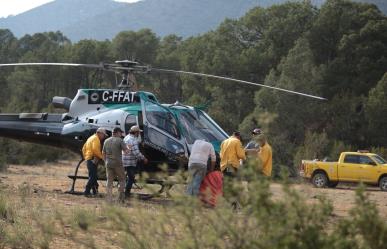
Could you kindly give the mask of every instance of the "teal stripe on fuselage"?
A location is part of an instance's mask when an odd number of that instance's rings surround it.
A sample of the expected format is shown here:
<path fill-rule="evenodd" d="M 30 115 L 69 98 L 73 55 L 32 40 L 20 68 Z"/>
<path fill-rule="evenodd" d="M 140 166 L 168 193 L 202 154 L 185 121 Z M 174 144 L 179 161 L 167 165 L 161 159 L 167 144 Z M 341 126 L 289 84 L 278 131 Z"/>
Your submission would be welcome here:
<path fill-rule="evenodd" d="M 132 104 L 104 104 L 103 106 L 109 109 L 122 109 L 120 110 L 133 114 L 137 114 L 140 110 L 141 112 L 141 104 L 139 103 L 136 103 Z"/>

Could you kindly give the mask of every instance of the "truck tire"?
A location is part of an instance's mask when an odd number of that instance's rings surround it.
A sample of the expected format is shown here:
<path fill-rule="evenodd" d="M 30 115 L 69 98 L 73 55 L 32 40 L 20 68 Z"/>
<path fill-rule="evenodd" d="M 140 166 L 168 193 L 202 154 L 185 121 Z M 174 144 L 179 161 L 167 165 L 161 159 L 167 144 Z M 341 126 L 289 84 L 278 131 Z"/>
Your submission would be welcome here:
<path fill-rule="evenodd" d="M 387 191 L 387 176 L 383 176 L 380 180 L 379 182 L 379 186 L 382 191 Z"/>
<path fill-rule="evenodd" d="M 318 172 L 313 176 L 312 181 L 313 185 L 318 188 L 323 188 L 327 186 L 329 181 L 325 173 L 321 172 Z"/>
<path fill-rule="evenodd" d="M 340 182 L 334 181 L 332 181 L 328 183 L 328 187 L 331 188 L 335 188 L 338 184 Z"/>

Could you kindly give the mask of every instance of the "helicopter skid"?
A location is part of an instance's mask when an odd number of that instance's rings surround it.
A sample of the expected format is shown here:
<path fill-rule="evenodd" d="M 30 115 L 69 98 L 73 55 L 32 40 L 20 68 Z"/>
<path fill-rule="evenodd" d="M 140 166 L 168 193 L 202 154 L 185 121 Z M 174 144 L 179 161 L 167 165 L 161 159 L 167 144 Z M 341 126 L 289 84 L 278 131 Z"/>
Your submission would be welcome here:
<path fill-rule="evenodd" d="M 156 179 L 147 179 L 144 183 L 149 184 L 159 185 L 160 187 L 161 188 L 157 191 L 152 191 L 154 192 L 149 194 L 139 193 L 132 193 L 132 197 L 133 196 L 138 199 L 143 200 L 147 200 L 152 198 L 161 196 L 165 192 L 167 197 L 170 197 L 169 191 L 173 186 L 176 182 L 167 181 Z M 86 180 L 89 178 L 86 176 L 69 175 L 67 176 L 73 180 L 72 186 L 70 190 L 65 192 L 66 194 L 79 195 L 84 195 L 84 192 L 76 191 L 74 189 L 76 179 L 82 179 Z M 141 190 L 144 187 L 139 186 L 135 183 L 133 187 Z M 107 180 L 105 179 L 97 179 L 100 180 Z"/>

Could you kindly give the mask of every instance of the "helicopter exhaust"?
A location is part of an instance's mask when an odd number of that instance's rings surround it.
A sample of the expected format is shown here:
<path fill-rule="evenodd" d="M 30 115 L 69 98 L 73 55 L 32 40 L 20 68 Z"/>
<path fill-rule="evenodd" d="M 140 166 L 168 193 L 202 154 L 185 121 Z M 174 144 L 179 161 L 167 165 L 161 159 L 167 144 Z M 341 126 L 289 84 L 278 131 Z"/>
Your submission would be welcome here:
<path fill-rule="evenodd" d="M 69 111 L 72 100 L 72 99 L 66 97 L 62 97 L 56 96 L 54 97 L 53 98 L 52 103 L 55 108 L 64 109 L 67 111 Z"/>

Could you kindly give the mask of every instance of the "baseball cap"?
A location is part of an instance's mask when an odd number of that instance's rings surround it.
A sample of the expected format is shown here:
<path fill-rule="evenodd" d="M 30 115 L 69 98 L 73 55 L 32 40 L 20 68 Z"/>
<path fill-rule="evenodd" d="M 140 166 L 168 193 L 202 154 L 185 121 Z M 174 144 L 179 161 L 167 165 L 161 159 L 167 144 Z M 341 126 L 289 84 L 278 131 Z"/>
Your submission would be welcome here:
<path fill-rule="evenodd" d="M 253 129 L 252 134 L 257 135 L 262 134 L 262 130 L 258 128 L 254 128 L 256 129 Z"/>
<path fill-rule="evenodd" d="M 123 132 L 119 127 L 115 127 L 113 130 L 113 133 L 118 133 L 119 132 L 123 133 Z"/>
<path fill-rule="evenodd" d="M 138 127 L 140 126 L 134 125 L 136 126 L 132 126 L 130 129 L 130 132 L 142 132 L 142 130 Z"/>
<path fill-rule="evenodd" d="M 108 136 L 105 129 L 103 128 L 98 128 L 96 132 L 97 133 L 101 133 L 105 135 L 106 136 Z"/>

